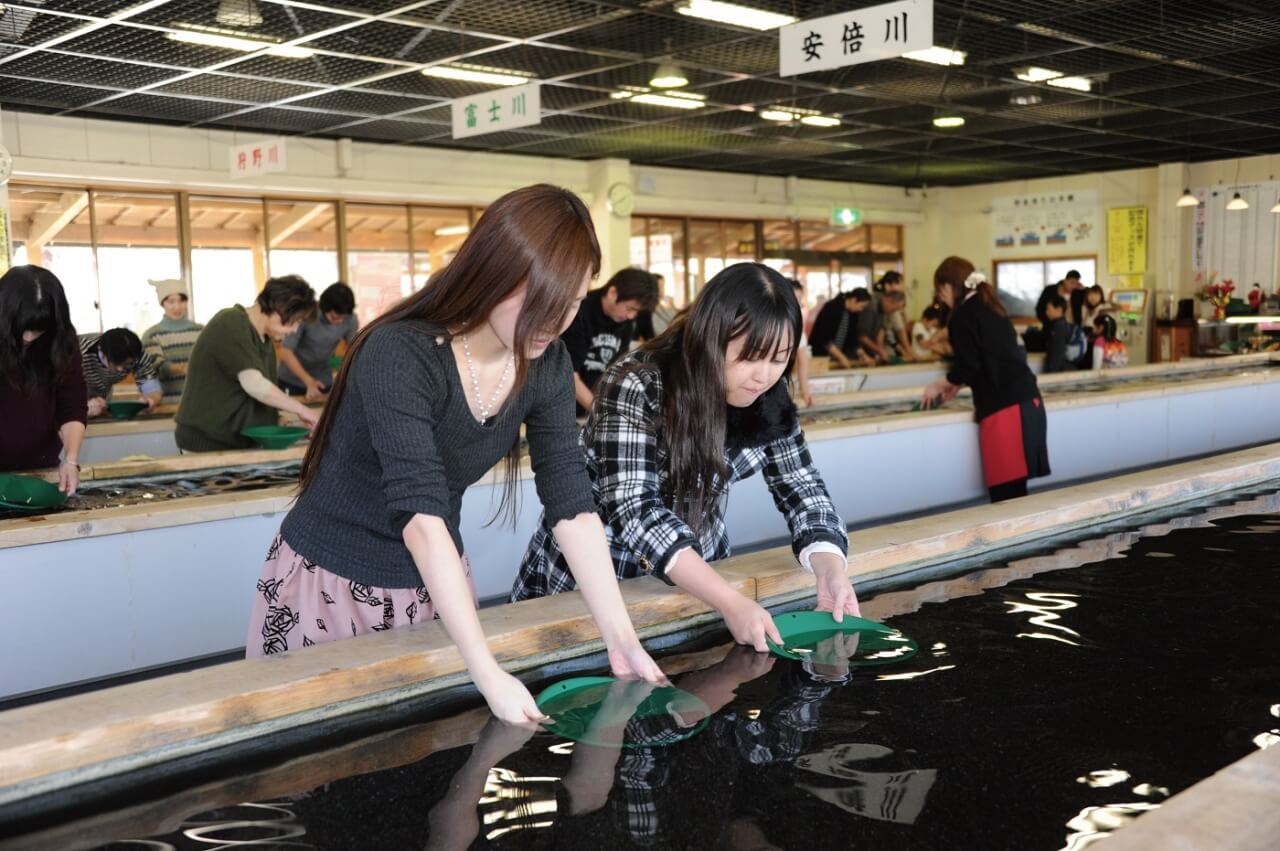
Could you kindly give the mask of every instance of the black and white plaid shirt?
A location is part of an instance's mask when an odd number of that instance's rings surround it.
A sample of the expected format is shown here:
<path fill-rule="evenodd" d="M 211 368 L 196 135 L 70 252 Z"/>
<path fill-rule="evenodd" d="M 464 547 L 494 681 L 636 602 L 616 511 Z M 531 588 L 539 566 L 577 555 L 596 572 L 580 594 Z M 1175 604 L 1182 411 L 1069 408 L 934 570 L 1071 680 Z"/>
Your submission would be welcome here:
<path fill-rule="evenodd" d="M 790 428 L 760 444 L 724 450 L 730 480 L 718 484 L 720 498 L 699 539 L 662 496 L 670 458 L 661 431 L 663 418 L 661 373 L 655 364 L 633 368 L 635 353 L 614 362 L 598 384 L 595 404 L 582 434 L 596 501 L 619 579 L 652 573 L 672 585 L 664 573 L 679 552 L 692 546 L 709 563 L 730 556 L 730 546 L 724 521 L 724 499 L 730 485 L 761 470 L 777 507 L 787 520 L 796 556 L 815 543 L 847 554 L 848 540 L 844 525 L 814 464 L 793 406 L 786 402 Z M 560 593 L 574 589 L 575 581 L 544 517 L 530 542 L 510 597 L 514 601 Z"/>

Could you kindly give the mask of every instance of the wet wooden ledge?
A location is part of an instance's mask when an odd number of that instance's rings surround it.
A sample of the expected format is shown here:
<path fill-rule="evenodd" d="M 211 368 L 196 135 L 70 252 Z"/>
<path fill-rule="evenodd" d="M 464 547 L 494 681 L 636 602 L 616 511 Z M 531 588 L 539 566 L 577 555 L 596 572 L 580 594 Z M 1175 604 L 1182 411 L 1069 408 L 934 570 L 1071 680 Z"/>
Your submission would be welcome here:
<path fill-rule="evenodd" d="M 0 714 L 0 804 L 306 723 L 328 719 L 450 687 L 466 679 L 460 656 L 437 622 L 312 647 L 303 652 L 236 662 L 16 709 Z M 980 506 L 854 532 L 850 572 L 856 579 L 883 578 L 1057 534 L 1280 477 L 1280 443 L 1039 494 L 994 506 Z M 504 667 L 516 672 L 600 650 L 598 634 L 577 592 L 482 610 L 480 616 L 491 646 Z M 644 578 L 622 583 L 624 598 L 642 637 L 677 632 L 717 617 L 700 602 L 655 580 Z M 737 591 L 767 603 L 808 595 L 813 579 L 798 568 L 788 547 L 731 559 L 720 571 Z"/>

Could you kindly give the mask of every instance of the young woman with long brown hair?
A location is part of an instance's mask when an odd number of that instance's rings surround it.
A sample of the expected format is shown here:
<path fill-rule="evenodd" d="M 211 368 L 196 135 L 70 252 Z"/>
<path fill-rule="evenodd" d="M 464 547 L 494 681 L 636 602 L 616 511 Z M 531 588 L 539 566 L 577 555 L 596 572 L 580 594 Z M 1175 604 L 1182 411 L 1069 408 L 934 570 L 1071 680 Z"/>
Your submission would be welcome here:
<path fill-rule="evenodd" d="M 572 373 L 567 352 L 557 338 L 571 320 L 600 264 L 600 252 L 587 208 L 573 193 L 545 184 L 510 192 L 489 206 L 450 264 L 433 275 L 426 287 L 398 304 L 358 334 L 344 360 L 302 466 L 299 501 L 285 519 L 264 564 L 246 646 L 251 657 L 440 617 L 494 715 L 507 722 L 530 722 L 543 717 L 525 686 L 498 667 L 481 630 L 459 529 L 463 493 L 506 455 L 508 462 L 507 508 L 512 507 L 521 424 L 525 426 L 539 498 L 605 640 L 613 673 L 661 683 L 662 673 L 640 644 L 619 593 L 577 437 Z"/>
<path fill-rule="evenodd" d="M 583 435 L 596 496 L 619 578 L 653 574 L 719 610 L 735 640 L 764 652 L 766 637 L 780 641 L 769 612 L 733 589 L 709 564 L 731 555 L 723 513 L 729 486 L 760 471 L 790 530 L 794 552 L 801 565 L 815 574 L 818 608 L 833 611 L 837 620 L 860 609 L 847 575 L 847 532 L 815 467 L 785 380 L 801 338 L 802 313 L 791 281 L 763 264 L 741 263 L 727 267 L 708 282 L 690 309 L 679 315 L 668 329 L 637 352 L 613 363 L 601 378 Z M 551 535 L 548 516 L 531 541 L 511 597 L 516 600 L 564 592 L 574 587 L 558 537 Z"/>
<path fill-rule="evenodd" d="M 964 385 L 971 388 L 979 429 L 984 478 L 992 503 L 1027 495 L 1027 479 L 1050 475 L 1047 445 L 1047 420 L 1043 400 L 1006 311 L 990 283 L 968 260 L 954 256 L 944 259 L 935 272 L 935 290 L 937 301 L 951 309 L 947 326 L 954 359 L 947 374 L 926 386 L 921 405 L 926 408 L 952 400 Z"/>

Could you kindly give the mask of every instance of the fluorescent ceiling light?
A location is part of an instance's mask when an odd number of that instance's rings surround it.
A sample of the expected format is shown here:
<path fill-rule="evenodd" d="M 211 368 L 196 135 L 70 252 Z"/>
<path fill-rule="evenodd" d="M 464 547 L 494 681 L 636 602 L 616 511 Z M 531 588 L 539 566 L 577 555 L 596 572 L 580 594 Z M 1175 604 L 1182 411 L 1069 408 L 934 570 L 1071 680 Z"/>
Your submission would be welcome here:
<path fill-rule="evenodd" d="M 965 125 L 965 119 L 960 116 L 944 116 L 933 119 L 934 126 L 941 128 L 953 128 L 960 127 Z"/>
<path fill-rule="evenodd" d="M 955 50 L 934 45 L 928 48 L 903 54 L 904 58 L 944 66 L 963 66 L 968 54 L 964 51 Z"/>
<path fill-rule="evenodd" d="M 286 58 L 308 58 L 314 55 L 314 51 L 306 47 L 278 45 L 271 42 L 213 32 L 189 30 L 167 32 L 167 38 L 175 41 L 203 46 L 247 52 L 254 52 L 267 48 L 267 55 Z"/>
<path fill-rule="evenodd" d="M 1248 209 L 1249 205 L 1247 201 L 1243 199 L 1239 192 L 1236 192 L 1231 200 L 1226 204 L 1226 209 L 1230 211 L 1239 211 Z"/>
<path fill-rule="evenodd" d="M 1176 207 L 1195 207 L 1199 205 L 1199 199 L 1190 192 L 1192 191 L 1188 188 L 1184 190 L 1184 194 L 1180 197 L 1176 203 Z"/>
<path fill-rule="evenodd" d="M 764 31 L 771 30 L 796 22 L 798 18 L 718 0 L 686 0 L 676 4 L 674 8 L 676 12 L 687 16 Z"/>
<path fill-rule="evenodd" d="M 784 123 L 789 123 L 794 120 L 795 116 L 793 113 L 774 108 L 762 110 L 759 114 L 762 119 Z"/>
<path fill-rule="evenodd" d="M 635 94 L 630 96 L 631 102 L 664 107 L 689 110 L 700 108 L 705 105 L 703 96 L 695 97 L 685 93 L 670 92 L 665 94 L 651 93 Z"/>
<path fill-rule="evenodd" d="M 800 118 L 801 123 L 807 125 L 821 127 L 833 127 L 840 126 L 841 122 L 839 118 L 833 116 L 819 115 L 807 115 Z"/>
<path fill-rule="evenodd" d="M 1010 104 L 1020 106 L 1028 106 L 1040 104 L 1043 100 L 1040 95 L 1032 93 L 1015 95 L 1010 98 Z"/>
<path fill-rule="evenodd" d="M 534 77 L 531 73 L 484 66 L 455 64 L 435 66 L 423 69 L 421 73 L 430 77 L 498 86 L 513 86 L 528 83 Z"/>
<path fill-rule="evenodd" d="M 437 228 L 432 232 L 436 236 L 442 237 L 463 235 L 469 233 L 470 228 L 466 225 L 454 225 Z"/>
<path fill-rule="evenodd" d="M 1092 81 L 1088 78 L 1076 76 L 1070 76 L 1068 77 L 1058 77 L 1046 81 L 1049 86 L 1078 91 L 1083 92 L 1090 92 L 1092 89 Z"/>
<path fill-rule="evenodd" d="M 1029 82 L 1036 83 L 1044 82 L 1064 76 L 1064 72 L 1034 66 L 1015 70 L 1015 75 L 1017 79 Z"/>
<path fill-rule="evenodd" d="M 788 123 L 799 122 L 806 125 L 820 127 L 833 127 L 840 126 L 841 120 L 836 116 L 823 114 L 815 110 L 801 108 L 773 105 L 762 110 L 759 114 L 762 119 L 782 123 Z"/>
<path fill-rule="evenodd" d="M 664 61 L 659 65 L 650 81 L 650 85 L 656 88 L 668 89 L 686 86 L 689 82 L 687 77 L 681 69 L 674 63 L 670 61 Z"/>

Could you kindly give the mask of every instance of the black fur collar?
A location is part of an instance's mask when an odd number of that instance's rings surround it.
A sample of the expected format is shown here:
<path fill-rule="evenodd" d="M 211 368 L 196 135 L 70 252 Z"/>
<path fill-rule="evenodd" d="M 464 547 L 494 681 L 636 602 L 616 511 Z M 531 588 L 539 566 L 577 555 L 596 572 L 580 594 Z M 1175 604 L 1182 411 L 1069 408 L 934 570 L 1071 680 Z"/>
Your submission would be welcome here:
<path fill-rule="evenodd" d="M 762 446 L 789 434 L 794 426 L 798 412 L 789 394 L 786 378 L 780 380 L 751 405 L 745 408 L 727 406 L 726 421 L 726 448 L 733 450 Z"/>

